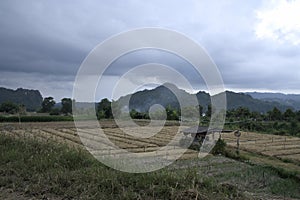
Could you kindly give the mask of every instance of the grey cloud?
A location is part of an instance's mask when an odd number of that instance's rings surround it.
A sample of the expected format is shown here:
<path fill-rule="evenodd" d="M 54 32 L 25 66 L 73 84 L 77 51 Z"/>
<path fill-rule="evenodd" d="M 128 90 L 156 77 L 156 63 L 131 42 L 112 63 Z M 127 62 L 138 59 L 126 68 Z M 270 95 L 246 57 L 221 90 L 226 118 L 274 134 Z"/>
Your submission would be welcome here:
<path fill-rule="evenodd" d="M 48 74 L 48 75 L 39 73 L 35 73 L 13 72 L 1 72 L 0 77 L 0 86 L 14 89 L 22 87 L 23 88 L 33 89 L 37 89 L 41 92 L 43 96 L 53 96 L 56 101 L 60 101 L 64 97 L 72 97 L 72 92 L 74 77 L 70 76 L 59 76 Z"/>
<path fill-rule="evenodd" d="M 4 0 L 0 3 L 0 58 L 1 86 L 13 87 L 22 86 L 21 82 L 13 78 L 14 73 L 21 77 L 26 73 L 27 86 L 30 87 L 30 81 L 39 80 L 37 87 L 42 87 L 45 94 L 50 93 L 56 96 L 55 91 L 65 90 L 65 94 L 71 94 L 72 87 L 70 85 L 81 63 L 90 51 L 98 44 L 114 34 L 134 28 L 156 26 L 176 30 L 199 42 L 208 52 L 219 68 L 224 80 L 225 84 L 234 89 L 246 88 L 265 88 L 281 90 L 288 88 L 297 90 L 299 85 L 300 63 L 300 47 L 287 44 L 279 44 L 275 42 L 266 40 L 260 40 L 255 37 L 254 28 L 256 22 L 254 10 L 263 4 L 259 1 L 244 2 L 240 1 L 157 1 L 138 1 L 134 0 L 122 1 L 83 1 L 77 0 L 57 1 L 44 1 L 30 0 L 26 1 Z M 163 52 L 151 52 L 142 51 L 124 56 L 111 65 L 106 74 L 106 79 L 110 84 L 115 81 L 109 81 L 110 76 L 114 80 L 133 66 L 150 62 L 156 62 L 172 66 L 191 80 L 195 87 L 201 88 L 204 83 L 201 77 L 197 75 L 191 66 L 183 60 Z M 67 87 L 55 90 L 59 84 Z M 58 97 L 64 92 L 57 92 Z M 38 77 L 44 77 L 44 86 L 43 80 Z M 11 76 L 11 82 L 7 76 Z"/>

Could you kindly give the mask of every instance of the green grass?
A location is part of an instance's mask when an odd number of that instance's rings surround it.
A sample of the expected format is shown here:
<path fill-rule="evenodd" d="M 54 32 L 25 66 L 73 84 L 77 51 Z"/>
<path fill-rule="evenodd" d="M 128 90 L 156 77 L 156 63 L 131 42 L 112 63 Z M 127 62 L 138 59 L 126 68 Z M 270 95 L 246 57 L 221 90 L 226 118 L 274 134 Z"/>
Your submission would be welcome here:
<path fill-rule="evenodd" d="M 212 156 L 201 159 L 179 161 L 175 164 L 167 168 L 155 172 L 140 174 L 133 174 L 117 171 L 107 167 L 96 160 L 87 151 L 72 149 L 63 145 L 50 142 L 46 143 L 35 141 L 31 139 L 18 139 L 7 136 L 0 135 L 0 188 L 4 188 L 30 198 L 34 197 L 38 199 L 47 198 L 70 199 L 191 199 L 256 199 L 250 194 L 274 196 L 300 198 L 300 181 L 287 174 L 279 170 L 275 167 L 268 167 L 257 165 L 249 164 L 242 159 L 245 162 L 239 162 L 222 157 Z M 219 159 L 229 162 L 224 164 Z M 175 166 L 191 166 L 180 168 Z M 244 192 L 249 191 L 250 195 Z M 202 164 L 207 162 L 207 166 Z"/>
<path fill-rule="evenodd" d="M 246 199 L 235 187 L 228 187 L 228 185 L 220 185 L 208 178 L 204 179 L 197 175 L 197 170 L 193 169 L 185 170 L 169 170 L 165 169 L 151 173 L 139 174 L 133 174 L 120 172 L 109 168 L 97 161 L 86 152 L 82 150 L 75 150 L 64 146 L 51 143 L 42 143 L 26 139 L 21 140 L 1 135 L 0 140 L 0 186 L 25 195 L 25 196 L 38 198 L 53 197 L 70 199 L 74 198 L 89 199 L 193 199 L 197 198 L 206 199 L 227 199 L 233 197 L 237 199 Z"/>
<path fill-rule="evenodd" d="M 216 175 L 217 176 L 213 177 L 219 181 L 223 181 L 234 182 L 238 185 L 240 189 L 242 189 L 253 192 L 263 194 L 271 194 L 284 197 L 300 198 L 300 181 L 289 176 L 285 176 L 275 168 L 264 167 L 262 166 L 254 165 L 254 166 L 243 168 L 242 172 L 237 169 L 236 171 L 232 171 L 228 173 Z"/>
<path fill-rule="evenodd" d="M 249 182 L 254 182 L 261 183 L 259 187 L 263 188 L 267 191 L 273 194 L 279 195 L 285 197 L 300 198 L 300 171 L 295 169 L 294 163 L 289 162 L 285 162 L 286 164 L 282 165 L 283 161 L 279 159 L 272 157 L 260 155 L 251 152 L 241 151 L 238 155 L 233 148 L 226 147 L 225 156 L 229 157 L 233 159 L 247 163 L 253 167 L 246 169 L 242 175 L 243 179 L 242 184 Z M 241 173 L 232 173 L 236 176 L 241 175 Z M 229 177 L 226 178 L 229 179 Z"/>

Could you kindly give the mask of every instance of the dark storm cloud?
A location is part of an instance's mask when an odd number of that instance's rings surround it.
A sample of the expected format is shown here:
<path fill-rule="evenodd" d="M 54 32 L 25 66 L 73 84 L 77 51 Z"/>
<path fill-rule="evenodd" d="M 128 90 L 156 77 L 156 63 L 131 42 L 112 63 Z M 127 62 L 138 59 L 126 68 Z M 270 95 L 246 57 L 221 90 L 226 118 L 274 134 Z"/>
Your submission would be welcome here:
<path fill-rule="evenodd" d="M 9 38 L 9 40 L 13 40 L 15 42 L 2 45 L 0 49 L 0 61 L 1 59 L 0 68 L 5 71 L 28 72 L 36 72 L 58 74 L 75 74 L 75 72 L 84 58 L 86 54 L 86 52 L 77 49 L 69 45 L 64 44 L 58 41 L 45 40 L 45 39 L 31 36 L 27 38 L 23 40 L 19 38 Z"/>
<path fill-rule="evenodd" d="M 58 74 L 74 73 L 77 69 L 79 64 L 85 56 L 89 49 L 83 49 L 73 43 L 69 38 L 68 32 L 57 33 L 53 27 L 49 26 L 54 20 L 51 16 L 51 11 L 44 12 L 45 8 L 45 5 L 35 5 L 33 1 L 1 1 L 0 24 L 1 24 L 0 35 L 1 46 L 0 47 L 0 57 L 1 61 L 0 65 L 0 69 L 5 71 L 26 72 L 34 72 Z M 36 1 L 35 3 L 39 4 L 41 3 Z"/>
<path fill-rule="evenodd" d="M 1 86 L 14 87 L 22 86 L 25 81 L 28 88 L 41 87 L 44 94 L 51 94 L 60 98 L 62 94 L 71 96 L 72 82 L 82 61 L 95 46 L 114 34 L 140 27 L 160 27 L 178 31 L 188 36 L 203 46 L 218 66 L 224 80 L 225 85 L 233 89 L 252 89 L 285 90 L 298 91 L 300 72 L 300 50 L 299 45 L 294 45 L 288 42 L 280 42 L 269 39 L 258 39 L 254 29 L 259 22 L 256 16 L 257 10 L 266 8 L 267 2 L 255 1 L 248 2 L 236 1 L 158 1 L 138 1 L 134 0 L 120 1 L 99 1 L 93 0 L 85 1 L 73 0 L 61 1 L 57 0 L 49 1 L 29 0 L 25 1 L 9 0 L 1 0 L 0 5 L 0 82 Z M 133 66 L 150 62 L 156 62 L 172 66 L 182 72 L 192 83 L 200 86 L 202 82 L 189 65 L 177 57 L 157 52 L 148 53 L 142 52 L 129 54 L 115 62 L 106 73 L 106 79 L 108 83 L 113 83 L 108 79 L 114 80 Z M 36 81 L 40 84 L 29 84 Z M 65 85 L 60 89 L 58 85 Z"/>

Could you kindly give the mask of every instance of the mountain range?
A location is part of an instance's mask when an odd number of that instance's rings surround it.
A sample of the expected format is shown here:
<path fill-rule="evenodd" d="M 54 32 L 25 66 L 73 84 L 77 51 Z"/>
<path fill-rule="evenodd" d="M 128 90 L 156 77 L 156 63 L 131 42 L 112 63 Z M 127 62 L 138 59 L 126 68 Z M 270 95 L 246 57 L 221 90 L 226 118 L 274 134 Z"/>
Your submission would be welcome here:
<path fill-rule="evenodd" d="M 177 99 L 181 99 L 183 103 L 182 107 L 189 106 L 194 106 L 201 105 L 205 111 L 210 103 L 211 96 L 206 92 L 200 91 L 196 94 L 191 94 L 182 89 L 177 88 L 174 84 L 166 83 L 153 89 L 140 91 L 133 94 L 124 96 L 116 100 L 122 107 L 130 110 L 134 109 L 141 112 L 147 112 L 152 105 L 159 104 L 165 107 L 170 106 L 179 109 L 179 103 Z M 256 92 L 246 93 L 238 93 L 230 91 L 226 91 L 227 105 L 227 109 L 235 109 L 239 107 L 246 107 L 251 111 L 263 112 L 264 113 L 276 107 L 282 111 L 284 111 L 288 108 L 295 110 L 300 110 L 300 94 L 260 93 Z M 32 90 L 19 88 L 15 90 L 0 87 L 0 104 L 9 101 L 19 104 L 24 104 L 28 111 L 35 111 L 40 108 L 43 100 L 41 93 L 37 90 Z M 82 107 L 90 103 L 80 103 Z M 193 99 L 194 95 L 196 96 L 196 103 Z M 129 101 L 129 107 L 127 106 Z"/>
<path fill-rule="evenodd" d="M 298 94 L 291 94 L 273 93 L 262 93 L 254 92 L 250 92 L 246 94 L 248 94 L 252 96 L 254 98 L 265 101 L 271 101 L 281 103 L 279 104 L 291 107 L 292 107 L 297 110 L 300 110 L 300 95 Z"/>
<path fill-rule="evenodd" d="M 203 91 L 199 91 L 199 92 L 195 94 L 198 102 L 191 101 L 193 95 L 183 90 L 178 88 L 174 85 L 168 83 L 150 90 L 146 90 L 140 91 L 130 95 L 123 96 L 117 101 L 121 107 L 125 106 L 129 103 L 129 110 L 134 109 L 140 112 L 144 112 L 148 111 L 151 106 L 155 104 L 160 104 L 165 107 L 169 105 L 174 108 L 179 109 L 179 103 L 177 98 L 182 99 L 185 105 L 182 105 L 183 107 L 188 106 L 194 106 L 201 105 L 205 110 L 210 103 L 211 96 L 207 93 Z M 227 109 L 235 109 L 239 107 L 247 107 L 251 111 L 262 112 L 264 113 L 276 107 L 282 111 L 284 111 L 289 108 L 296 110 L 299 106 L 300 108 L 300 103 L 290 104 L 284 103 L 275 99 L 270 98 L 266 99 L 261 99 L 255 98 L 251 94 L 241 93 L 237 93 L 230 91 L 226 91 L 227 105 Z"/>

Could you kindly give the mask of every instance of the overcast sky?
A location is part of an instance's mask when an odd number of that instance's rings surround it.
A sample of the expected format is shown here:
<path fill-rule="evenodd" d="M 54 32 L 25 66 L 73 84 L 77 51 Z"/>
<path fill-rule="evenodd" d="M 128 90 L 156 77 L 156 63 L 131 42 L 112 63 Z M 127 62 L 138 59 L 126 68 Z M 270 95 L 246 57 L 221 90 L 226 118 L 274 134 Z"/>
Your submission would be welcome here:
<path fill-rule="evenodd" d="M 166 1 L 157 0 L 147 1 L 129 0 L 119 1 L 89 0 L 85 1 L 79 0 L 28 0 L 24 1 L 16 0 L 0 0 L 0 86 L 15 89 L 20 87 L 40 90 L 43 96 L 53 96 L 58 101 L 63 97 L 71 97 L 75 77 L 78 69 L 85 58 L 94 47 L 113 35 L 133 29 L 145 27 L 157 27 L 170 29 L 183 33 L 203 46 L 219 68 L 225 84 L 226 89 L 236 91 L 268 91 L 288 93 L 300 93 L 300 1 L 234 1 L 230 0 L 222 1 L 202 1 L 198 0 L 176 1 L 172 0 Z M 173 56 L 161 54 L 156 51 L 144 51 L 119 59 L 99 84 L 110 85 L 124 73 L 123 67 L 151 62 L 162 62 L 169 65 L 184 65 L 184 63 Z M 99 98 L 109 96 L 109 91 L 104 91 L 96 97 Z M 185 73 L 186 77 L 194 73 L 187 66 Z M 196 89 L 203 89 L 200 82 L 194 81 Z"/>

